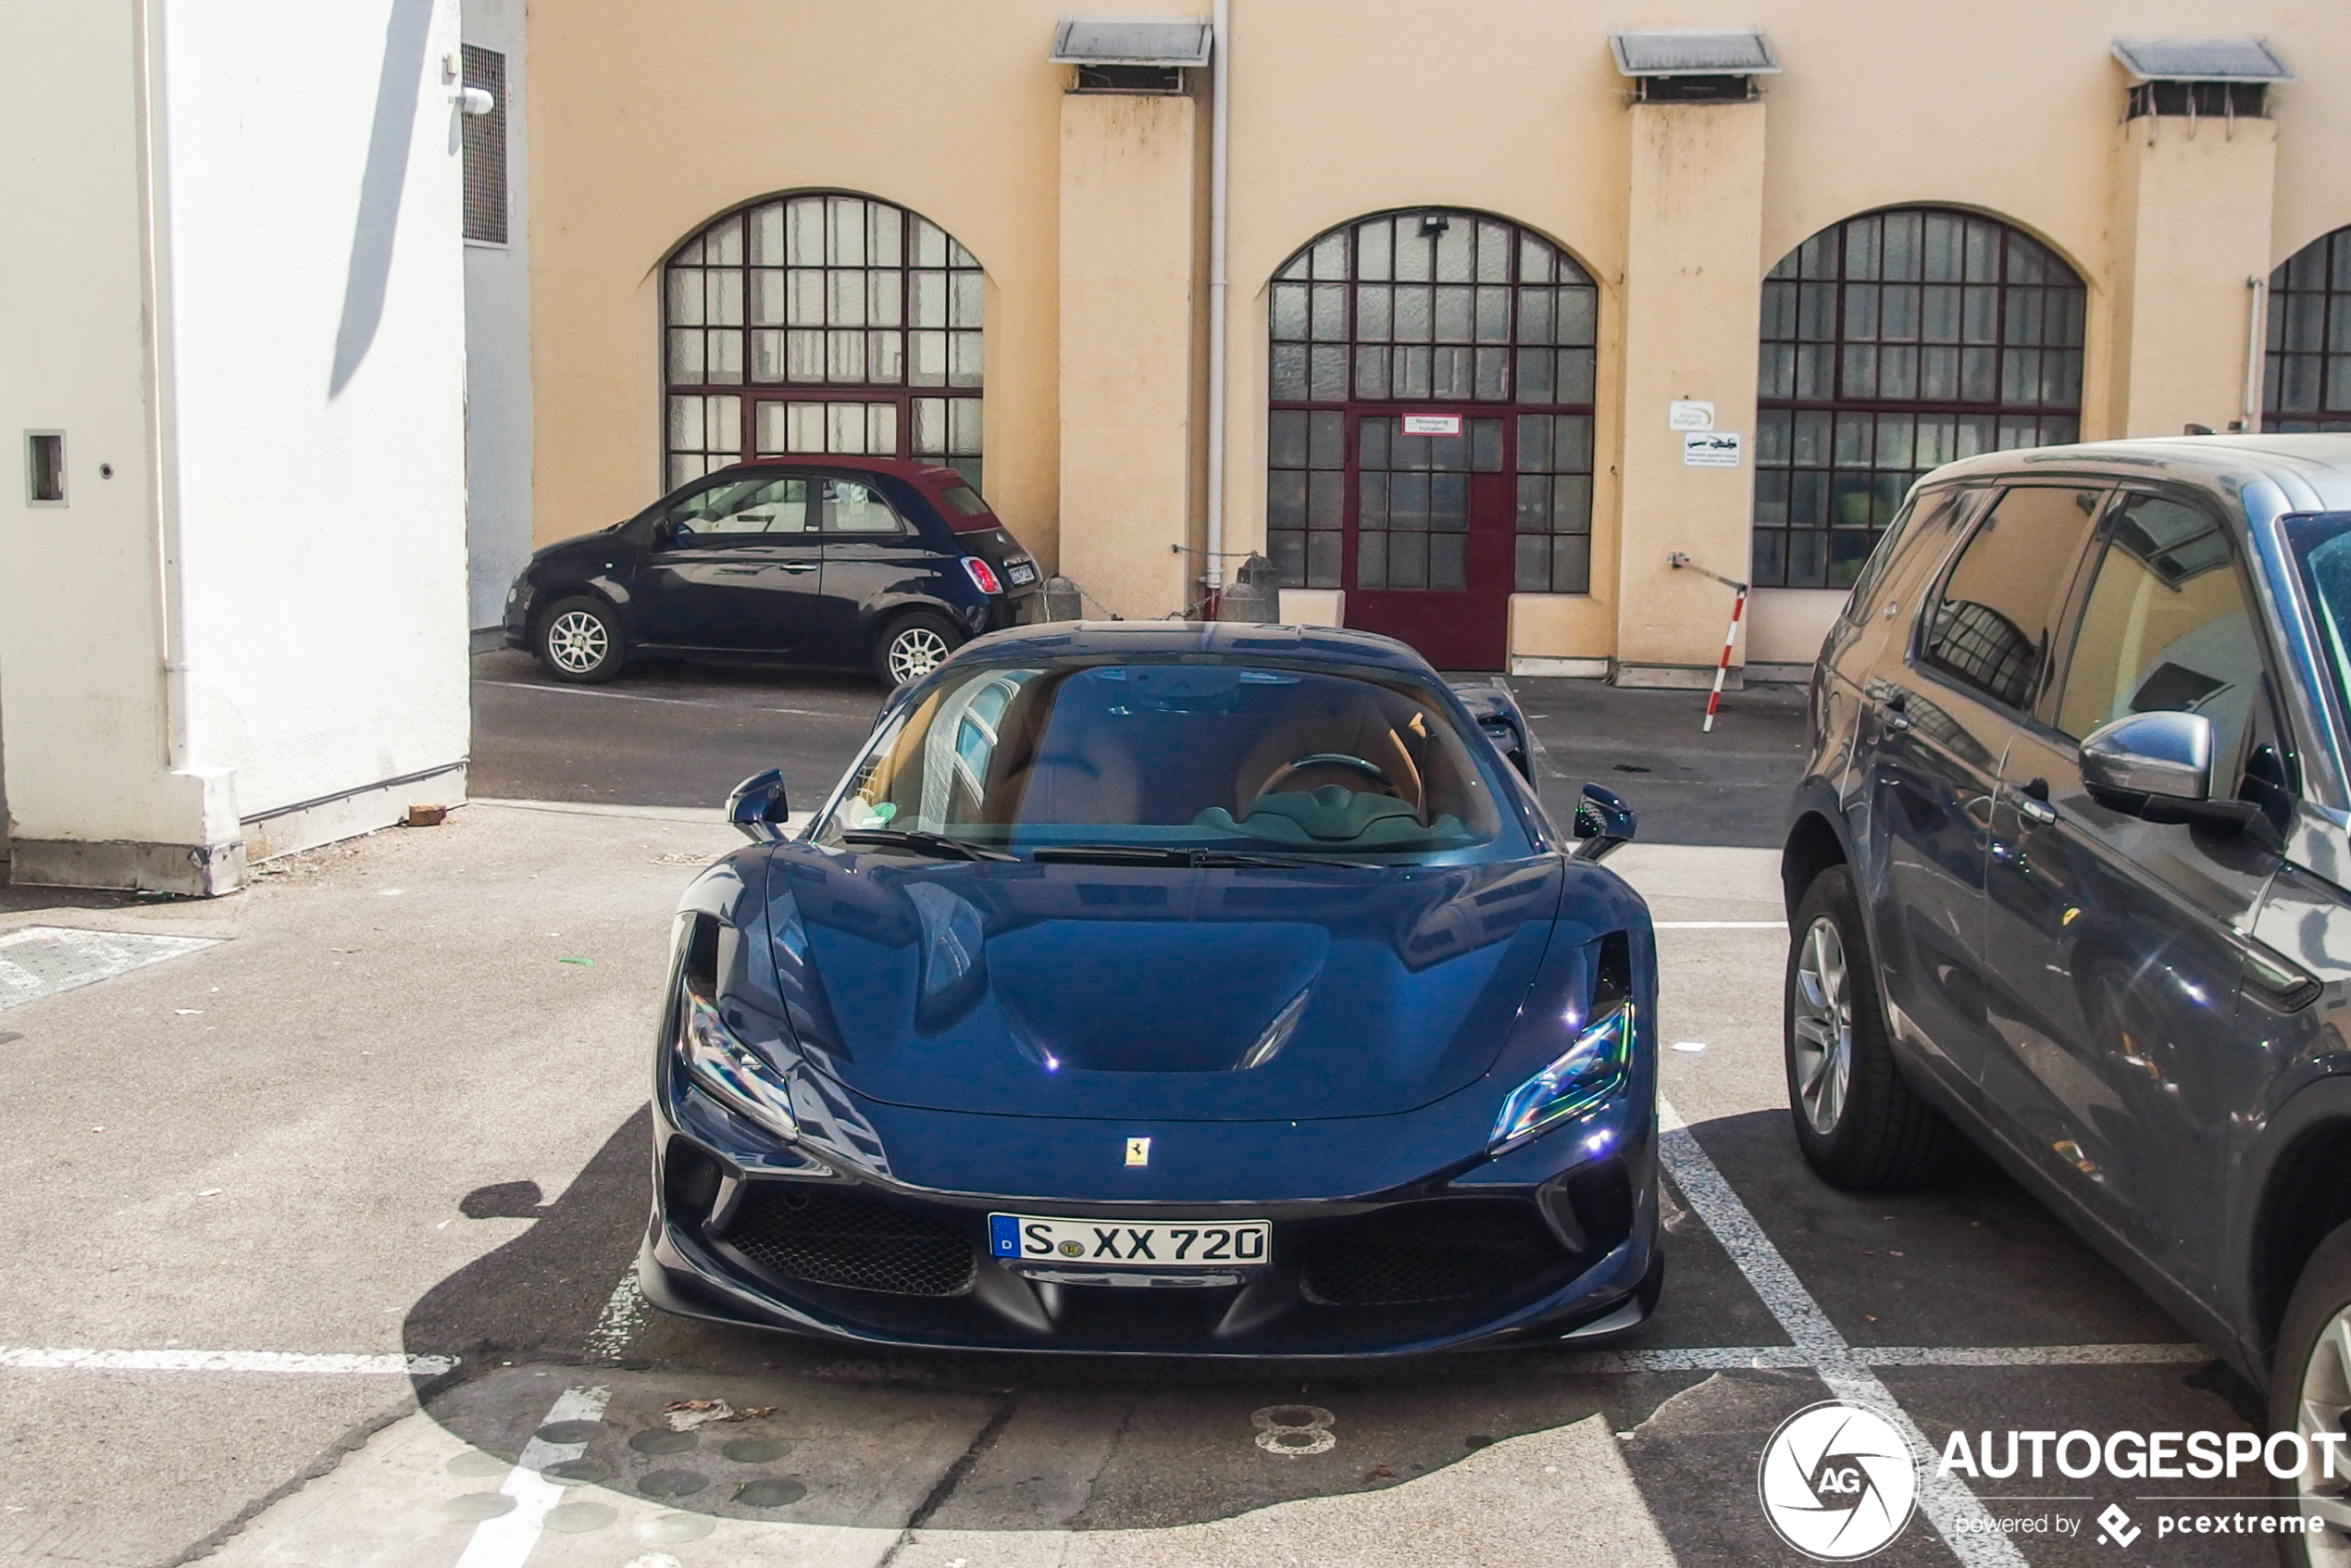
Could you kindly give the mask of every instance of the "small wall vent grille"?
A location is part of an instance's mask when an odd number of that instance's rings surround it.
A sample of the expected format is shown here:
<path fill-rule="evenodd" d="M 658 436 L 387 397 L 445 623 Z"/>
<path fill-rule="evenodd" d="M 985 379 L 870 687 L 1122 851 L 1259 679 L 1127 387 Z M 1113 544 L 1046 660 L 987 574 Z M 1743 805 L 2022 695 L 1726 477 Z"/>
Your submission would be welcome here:
<path fill-rule="evenodd" d="M 503 53 L 471 44 L 462 45 L 463 86 L 487 91 L 494 105 L 488 114 L 462 117 L 464 238 L 470 242 L 503 245 L 509 242 L 507 157 L 507 128 L 506 60 Z"/>

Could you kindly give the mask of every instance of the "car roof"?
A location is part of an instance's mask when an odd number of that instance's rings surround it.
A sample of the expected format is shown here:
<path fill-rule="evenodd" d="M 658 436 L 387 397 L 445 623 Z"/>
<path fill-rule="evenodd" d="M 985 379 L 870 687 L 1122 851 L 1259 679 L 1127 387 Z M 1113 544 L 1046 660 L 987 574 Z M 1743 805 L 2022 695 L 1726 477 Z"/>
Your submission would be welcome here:
<path fill-rule="evenodd" d="M 2192 484 L 2232 501 L 2250 482 L 2266 479 L 2279 486 L 2292 510 L 2351 510 L 2351 433 L 2278 434 L 2190 436 L 2125 440 L 1990 453 L 1947 465 L 1922 477 L 1922 484 L 2085 475 L 2109 479 L 2167 479 Z"/>
<path fill-rule="evenodd" d="M 1234 622 L 1213 623 L 1153 620 L 1050 622 L 1001 630 L 966 646 L 969 652 L 989 662 L 1030 656 L 1207 654 L 1240 662 L 1258 657 L 1386 669 L 1442 681 L 1423 656 L 1405 643 L 1375 633 L 1336 628 Z"/>
<path fill-rule="evenodd" d="M 902 459 L 852 454 L 805 454 L 783 456 L 764 457 L 712 470 L 712 474 L 755 474 L 771 471 L 810 468 L 878 473 L 927 484 L 964 484 L 963 474 L 943 465 Z"/>

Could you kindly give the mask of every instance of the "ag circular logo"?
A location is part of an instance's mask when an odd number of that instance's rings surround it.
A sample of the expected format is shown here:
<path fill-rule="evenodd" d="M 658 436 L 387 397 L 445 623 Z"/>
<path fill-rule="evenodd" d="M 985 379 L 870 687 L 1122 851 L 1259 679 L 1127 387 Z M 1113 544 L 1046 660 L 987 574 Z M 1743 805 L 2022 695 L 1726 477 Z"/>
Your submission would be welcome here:
<path fill-rule="evenodd" d="M 1767 1443 L 1758 1468 L 1759 1499 L 1769 1521 L 1785 1542 L 1804 1555 L 1825 1562 L 1847 1562 L 1867 1557 L 1891 1543 L 1908 1524 L 1916 1502 L 1919 1481 L 1917 1464 L 1905 1439 L 1890 1422 L 1865 1405 L 1832 1400 L 1808 1407 L 1783 1422 Z"/>

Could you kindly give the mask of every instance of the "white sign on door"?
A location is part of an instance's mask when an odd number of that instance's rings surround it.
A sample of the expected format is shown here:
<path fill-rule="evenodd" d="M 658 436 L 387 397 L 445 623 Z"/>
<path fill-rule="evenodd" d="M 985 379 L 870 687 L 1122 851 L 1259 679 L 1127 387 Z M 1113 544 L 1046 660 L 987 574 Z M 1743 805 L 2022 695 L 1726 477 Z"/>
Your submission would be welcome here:
<path fill-rule="evenodd" d="M 1669 403 L 1669 429 L 1684 431 L 1710 430 L 1713 427 L 1715 413 L 1714 404 L 1710 401 L 1691 401 L 1676 400 Z"/>
<path fill-rule="evenodd" d="M 1740 467 L 1742 459 L 1742 436 L 1735 432 L 1708 430 L 1685 432 L 1683 439 L 1683 460 L 1686 466 L 1733 468 Z"/>
<path fill-rule="evenodd" d="M 1462 417 L 1457 415 L 1407 415 L 1402 417 L 1402 433 L 1410 435 L 1457 436 L 1462 433 Z"/>

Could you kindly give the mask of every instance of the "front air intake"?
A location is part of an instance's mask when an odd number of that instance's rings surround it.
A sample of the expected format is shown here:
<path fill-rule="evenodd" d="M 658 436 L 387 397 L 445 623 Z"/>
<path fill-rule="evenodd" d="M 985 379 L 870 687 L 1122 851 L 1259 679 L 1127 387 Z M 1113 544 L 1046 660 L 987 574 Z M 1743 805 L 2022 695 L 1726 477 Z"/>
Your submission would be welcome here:
<path fill-rule="evenodd" d="M 761 1270 L 787 1280 L 904 1296 L 948 1297 L 972 1288 L 976 1248 L 969 1235 L 940 1218 L 849 1188 L 767 1183 L 749 1193 L 722 1239 Z"/>
<path fill-rule="evenodd" d="M 1573 1260 L 1530 1204 L 1513 1201 L 1434 1201 L 1384 1211 L 1341 1223 L 1308 1242 L 1301 1259 L 1300 1289 L 1308 1300 L 1325 1305 L 1361 1306 L 1433 1303 L 1511 1294 Z"/>

